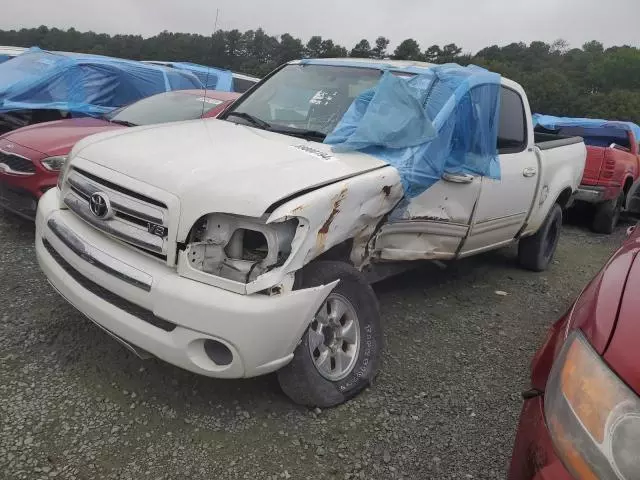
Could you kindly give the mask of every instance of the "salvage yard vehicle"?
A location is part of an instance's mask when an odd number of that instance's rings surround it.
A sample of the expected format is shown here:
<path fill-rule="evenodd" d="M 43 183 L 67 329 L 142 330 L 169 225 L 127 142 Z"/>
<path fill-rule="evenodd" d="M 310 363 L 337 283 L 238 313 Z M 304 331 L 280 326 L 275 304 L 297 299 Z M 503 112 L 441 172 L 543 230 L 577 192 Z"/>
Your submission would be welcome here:
<path fill-rule="evenodd" d="M 188 62 L 149 61 L 143 61 L 143 63 L 149 63 L 188 71 L 195 74 L 207 88 L 223 91 L 228 91 L 240 93 L 244 93 L 260 81 L 260 78 L 255 77 L 213 67 L 209 67 Z"/>
<path fill-rule="evenodd" d="M 441 66 L 413 62 L 342 59 L 294 61 L 282 66 L 237 101 L 217 119 L 138 128 L 99 134 L 76 143 L 60 176 L 60 188 L 52 189 L 40 199 L 36 222 L 36 249 L 39 263 L 54 288 L 85 315 L 133 351 L 153 355 L 195 373 L 220 378 L 252 377 L 276 371 L 285 394 L 302 405 L 328 407 L 340 404 L 363 390 L 376 375 L 382 356 L 382 321 L 371 283 L 426 260 L 454 260 L 519 242 L 519 261 L 524 267 L 537 271 L 547 269 L 556 248 L 562 224 L 562 210 L 578 187 L 587 153 L 582 139 L 534 134 L 527 97 L 519 84 L 477 67 Z"/>
<path fill-rule="evenodd" d="M 565 135 L 583 137 L 587 147 L 587 159 L 583 178 L 574 199 L 576 203 L 586 203 L 594 205 L 595 211 L 592 223 L 592 230 L 599 233 L 612 233 L 623 211 L 631 210 L 631 190 L 640 178 L 640 126 L 629 122 L 619 122 L 602 120 L 566 118 L 543 115 L 533 115 L 538 130 Z"/>
<path fill-rule="evenodd" d="M 640 356 L 637 344 L 640 339 L 640 324 L 637 320 L 640 304 L 637 291 L 640 286 L 640 228 L 631 226 L 629 238 L 585 288 L 566 314 L 550 329 L 546 341 L 534 357 L 531 370 L 531 390 L 526 392 L 509 474 L 509 480 L 562 480 L 585 479 L 622 480 L 637 479 L 640 471 L 640 456 L 637 451 L 640 432 Z"/>
<path fill-rule="evenodd" d="M 12 131 L 0 137 L 0 206 L 27 219 L 34 219 L 38 200 L 45 192 L 56 185 L 59 172 L 74 144 L 83 138 L 100 132 L 142 125 L 147 125 L 200 118 L 213 118 L 219 114 L 241 95 L 233 92 L 222 92 L 207 90 L 182 90 L 156 94 L 96 118 L 92 117 L 61 120 L 37 124 Z"/>
<path fill-rule="evenodd" d="M 71 117 L 99 116 L 146 97 L 166 91 L 203 88 L 201 81 L 193 73 L 154 65 L 150 65 L 135 61 L 96 55 L 66 52 L 52 52 L 33 47 L 21 55 L 0 64 L 0 134 L 29 125 Z"/>
<path fill-rule="evenodd" d="M 2 63 L 16 57 L 16 56 L 20 55 L 28 49 L 22 47 L 4 46 L 0 45 L 0 63 Z"/>

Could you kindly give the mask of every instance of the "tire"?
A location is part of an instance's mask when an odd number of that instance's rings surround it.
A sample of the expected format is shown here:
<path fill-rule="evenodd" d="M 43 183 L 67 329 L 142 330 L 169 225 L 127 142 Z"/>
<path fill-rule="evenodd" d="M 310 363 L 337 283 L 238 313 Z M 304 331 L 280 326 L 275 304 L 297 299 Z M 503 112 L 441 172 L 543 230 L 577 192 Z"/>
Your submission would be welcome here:
<path fill-rule="evenodd" d="M 597 233 L 611 234 L 614 230 L 620 218 L 623 204 L 624 202 L 624 195 L 622 192 L 617 198 L 609 200 L 600 204 L 596 208 L 596 210 L 592 224 L 592 230 Z"/>
<path fill-rule="evenodd" d="M 301 289 L 330 283 L 336 280 L 341 280 L 328 297 L 307 329 L 294 353 L 294 357 L 290 363 L 277 372 L 278 381 L 285 394 L 296 403 L 310 407 L 332 407 L 343 403 L 356 395 L 372 383 L 381 362 L 383 339 L 378 303 L 372 288 L 361 273 L 346 263 L 337 261 L 318 261 L 307 266 L 302 270 Z M 345 314 L 339 319 L 344 320 L 344 327 L 330 322 L 333 314 L 346 305 Z M 357 332 L 357 341 L 352 344 L 347 343 L 346 337 L 354 338 L 353 332 Z M 351 325 L 350 334 L 340 335 Z M 345 351 L 352 354 L 347 364 Z M 331 332 L 331 328 L 337 328 L 340 334 Z M 340 344 L 337 349 L 331 338 Z M 355 326 L 351 322 L 355 313 Z M 337 364 L 340 360 L 342 368 Z M 353 347 L 357 342 L 358 348 Z"/>
<path fill-rule="evenodd" d="M 546 270 L 551 262 L 555 253 L 559 239 L 562 226 L 562 210 L 559 204 L 555 204 L 549 213 L 543 224 L 535 235 L 521 239 L 519 243 L 518 254 L 519 263 L 522 267 L 533 271 L 540 272 Z"/>

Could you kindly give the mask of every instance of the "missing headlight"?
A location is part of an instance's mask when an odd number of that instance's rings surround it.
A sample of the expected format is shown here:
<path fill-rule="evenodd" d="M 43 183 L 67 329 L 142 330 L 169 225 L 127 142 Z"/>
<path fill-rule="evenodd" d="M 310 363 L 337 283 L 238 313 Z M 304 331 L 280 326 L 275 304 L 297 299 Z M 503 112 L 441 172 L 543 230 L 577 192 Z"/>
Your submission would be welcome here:
<path fill-rule="evenodd" d="M 211 214 L 199 221 L 192 230 L 191 241 L 186 252 L 189 263 L 192 267 L 210 274 L 240 282 L 249 283 L 264 273 L 284 263 L 291 251 L 291 245 L 297 226 L 297 220 L 289 220 L 281 223 L 265 224 L 263 220 L 222 214 Z"/>

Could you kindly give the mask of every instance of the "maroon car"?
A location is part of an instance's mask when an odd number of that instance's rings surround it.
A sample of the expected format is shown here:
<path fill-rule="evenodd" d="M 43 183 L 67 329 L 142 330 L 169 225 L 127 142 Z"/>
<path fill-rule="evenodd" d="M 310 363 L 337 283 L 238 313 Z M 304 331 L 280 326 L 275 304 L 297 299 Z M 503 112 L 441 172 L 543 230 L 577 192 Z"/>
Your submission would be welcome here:
<path fill-rule="evenodd" d="M 637 292 L 640 288 L 640 227 L 631 227 L 627 240 L 583 291 L 571 308 L 551 329 L 544 345 L 537 353 L 532 363 L 532 389 L 526 392 L 509 475 L 509 480 L 526 480 L 613 479 L 628 480 L 640 478 L 640 350 L 640 296 Z"/>
<path fill-rule="evenodd" d="M 183 90 L 167 92 L 152 96 L 116 110 L 100 118 L 84 118 L 61 120 L 37 124 L 12 131 L 0 137 L 0 206 L 29 219 L 34 219 L 38 200 L 49 188 L 56 185 L 58 173 L 75 143 L 90 135 L 114 129 L 168 122 L 215 117 L 241 94 L 230 92 L 192 90 Z"/>

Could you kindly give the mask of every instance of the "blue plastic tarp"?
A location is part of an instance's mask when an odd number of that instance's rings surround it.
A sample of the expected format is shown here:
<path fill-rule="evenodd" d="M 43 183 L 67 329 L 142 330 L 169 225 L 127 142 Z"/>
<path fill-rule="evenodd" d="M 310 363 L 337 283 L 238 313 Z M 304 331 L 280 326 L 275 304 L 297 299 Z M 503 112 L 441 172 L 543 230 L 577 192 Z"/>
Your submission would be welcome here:
<path fill-rule="evenodd" d="M 500 179 L 500 168 L 497 147 L 500 101 L 501 76 L 476 66 L 464 67 L 453 64 L 411 69 L 412 77 L 400 77 L 393 74 L 399 69 L 382 64 L 381 69 L 385 72 L 377 86 L 360 94 L 334 130 L 325 140 L 336 151 L 362 151 L 382 159 L 398 169 L 407 197 L 415 197 L 440 180 L 445 172 L 474 174 Z"/>
<path fill-rule="evenodd" d="M 534 127 L 539 125 L 546 129 L 555 130 L 564 127 L 578 127 L 586 129 L 607 128 L 614 128 L 633 132 L 637 141 L 640 141 L 640 126 L 632 122 L 614 121 L 598 119 L 581 118 L 559 117 L 541 114 L 533 114 L 533 121 Z"/>
<path fill-rule="evenodd" d="M 171 62 L 171 65 L 176 69 L 190 72 L 198 77 L 202 83 L 206 88 L 221 91 L 225 91 L 229 92 L 233 91 L 233 82 L 232 71 L 204 66 L 188 62 Z"/>
<path fill-rule="evenodd" d="M 17 110 L 50 109 L 62 110 L 81 115 L 100 115 L 122 106 L 161 92 L 184 89 L 200 89 L 204 87 L 196 76 L 188 72 L 133 61 L 94 55 L 67 53 L 53 53 L 34 48 L 9 61 L 0 64 L 0 112 L 8 112 Z"/>

